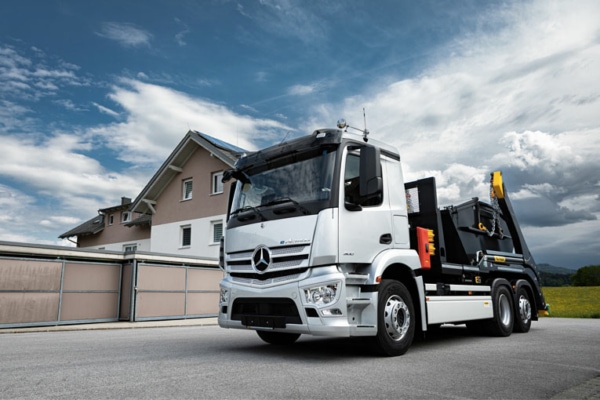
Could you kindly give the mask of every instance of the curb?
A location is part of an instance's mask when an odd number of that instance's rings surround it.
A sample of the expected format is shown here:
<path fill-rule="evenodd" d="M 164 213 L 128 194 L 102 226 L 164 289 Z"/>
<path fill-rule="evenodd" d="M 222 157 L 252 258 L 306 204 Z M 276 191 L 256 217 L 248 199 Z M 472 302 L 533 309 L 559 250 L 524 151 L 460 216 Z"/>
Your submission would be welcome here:
<path fill-rule="evenodd" d="M 99 330 L 122 329 L 156 328 L 165 327 L 209 326 L 214 326 L 218 325 L 217 318 L 196 318 L 194 319 L 168 320 L 152 321 L 126 322 L 91 323 L 89 324 L 60 325 L 29 327 L 5 328 L 0 329 L 0 334 L 46 332 L 76 331 Z"/>

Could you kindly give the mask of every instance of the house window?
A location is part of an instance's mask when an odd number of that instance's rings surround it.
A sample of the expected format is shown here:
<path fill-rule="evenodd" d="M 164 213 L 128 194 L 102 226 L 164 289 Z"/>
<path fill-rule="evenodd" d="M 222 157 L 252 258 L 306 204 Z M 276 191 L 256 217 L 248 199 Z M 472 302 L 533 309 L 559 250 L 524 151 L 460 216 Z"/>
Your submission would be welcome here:
<path fill-rule="evenodd" d="M 223 193 L 223 184 L 222 180 L 223 176 L 223 171 L 219 171 L 221 172 L 216 172 L 212 174 L 212 190 L 211 194 L 218 194 Z"/>
<path fill-rule="evenodd" d="M 181 247 L 183 248 L 190 247 L 191 245 L 191 225 L 181 226 Z"/>
<path fill-rule="evenodd" d="M 123 245 L 123 251 L 127 253 L 130 252 L 135 252 L 137 249 L 137 244 L 127 244 Z"/>
<path fill-rule="evenodd" d="M 131 212 L 127 211 L 123 212 L 122 211 L 121 218 L 121 222 L 123 223 L 130 222 L 131 220 Z"/>
<path fill-rule="evenodd" d="M 113 225 L 114 221 L 114 215 L 112 214 L 110 214 L 108 218 L 108 225 Z"/>
<path fill-rule="evenodd" d="M 183 188 L 182 199 L 184 200 L 188 200 L 192 199 L 192 179 L 188 179 L 183 181 L 183 185 L 182 190 Z"/>
<path fill-rule="evenodd" d="M 213 221 L 212 223 L 211 221 L 212 239 L 212 244 L 216 244 L 220 243 L 220 241 L 223 235 L 223 225 L 222 221 Z"/>

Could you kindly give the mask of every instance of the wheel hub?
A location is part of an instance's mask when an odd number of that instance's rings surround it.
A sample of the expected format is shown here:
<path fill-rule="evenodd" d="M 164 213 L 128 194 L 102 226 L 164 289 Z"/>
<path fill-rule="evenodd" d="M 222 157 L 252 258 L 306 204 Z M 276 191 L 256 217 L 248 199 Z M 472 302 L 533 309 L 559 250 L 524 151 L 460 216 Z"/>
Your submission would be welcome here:
<path fill-rule="evenodd" d="M 528 299 L 524 296 L 520 296 L 519 301 L 519 307 L 520 317 L 523 323 L 527 323 L 531 318 L 531 305 Z"/>
<path fill-rule="evenodd" d="M 395 341 L 401 340 L 406 334 L 410 326 L 410 313 L 408 308 L 399 296 L 393 295 L 387 300 L 384 312 L 384 319 L 386 331 L 390 338 Z"/>

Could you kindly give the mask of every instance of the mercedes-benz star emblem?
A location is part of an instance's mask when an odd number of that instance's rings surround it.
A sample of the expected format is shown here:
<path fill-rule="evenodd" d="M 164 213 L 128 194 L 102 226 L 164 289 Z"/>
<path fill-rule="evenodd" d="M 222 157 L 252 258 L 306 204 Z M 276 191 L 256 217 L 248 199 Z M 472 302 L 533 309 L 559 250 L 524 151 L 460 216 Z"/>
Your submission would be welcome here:
<path fill-rule="evenodd" d="M 271 252 L 266 246 L 258 246 L 254 251 L 252 257 L 252 264 L 255 270 L 259 272 L 263 272 L 270 266 L 272 257 Z"/>

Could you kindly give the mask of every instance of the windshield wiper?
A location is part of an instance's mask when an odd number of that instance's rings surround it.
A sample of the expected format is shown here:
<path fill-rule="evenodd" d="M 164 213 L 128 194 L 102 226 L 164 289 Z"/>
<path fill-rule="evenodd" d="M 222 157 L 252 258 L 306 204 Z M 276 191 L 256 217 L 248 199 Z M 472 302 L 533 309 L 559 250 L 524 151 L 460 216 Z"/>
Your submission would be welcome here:
<path fill-rule="evenodd" d="M 289 197 L 281 197 L 272 200 L 264 204 L 261 204 L 260 207 L 266 207 L 290 202 L 292 203 L 300 209 L 305 215 L 310 214 L 310 211 L 301 205 L 300 203 L 293 199 Z"/>
<path fill-rule="evenodd" d="M 262 221 L 268 220 L 263 216 L 263 215 L 256 207 L 250 206 L 246 206 L 239 208 L 232 212 L 231 214 L 232 216 L 249 211 L 253 211 L 260 219 Z"/>

